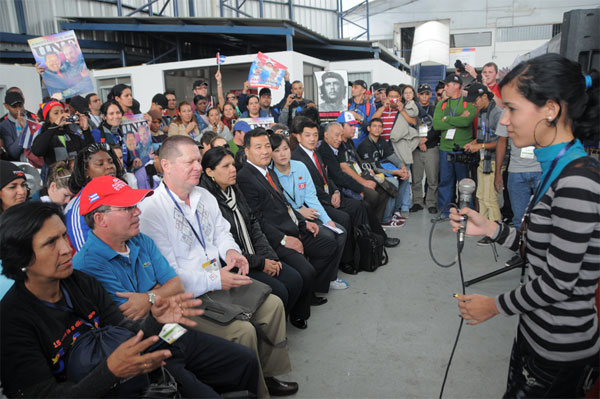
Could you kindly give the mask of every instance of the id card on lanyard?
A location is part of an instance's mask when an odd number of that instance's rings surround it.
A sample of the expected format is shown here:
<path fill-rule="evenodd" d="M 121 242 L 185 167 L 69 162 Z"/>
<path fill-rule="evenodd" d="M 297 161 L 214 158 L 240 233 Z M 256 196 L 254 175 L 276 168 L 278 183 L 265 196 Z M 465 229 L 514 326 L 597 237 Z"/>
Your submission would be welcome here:
<path fill-rule="evenodd" d="M 448 129 L 446 132 L 445 139 L 448 140 L 453 140 L 456 132 L 456 128 L 452 128 L 454 129 Z M 451 117 L 454 117 L 458 106 L 461 102 L 462 98 L 462 95 L 458 100 L 454 107 L 454 109 L 451 108 L 451 106 L 448 107 L 450 114 Z M 448 104 L 450 104 L 450 100 L 448 100 Z"/>

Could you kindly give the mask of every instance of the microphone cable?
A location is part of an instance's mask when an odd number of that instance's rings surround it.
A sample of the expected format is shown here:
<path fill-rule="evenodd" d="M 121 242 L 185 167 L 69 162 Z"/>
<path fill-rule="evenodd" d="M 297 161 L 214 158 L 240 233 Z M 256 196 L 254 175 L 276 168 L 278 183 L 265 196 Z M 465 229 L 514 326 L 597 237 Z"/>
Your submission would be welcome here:
<path fill-rule="evenodd" d="M 455 260 L 448 264 L 442 264 L 434 256 L 432 248 L 432 240 L 433 234 L 436 224 L 446 221 L 440 217 L 444 212 L 451 207 L 458 208 L 457 204 L 451 203 L 444 208 L 436 218 L 431 219 L 432 225 L 429 236 L 429 250 L 432 260 L 439 266 L 445 268 L 451 267 L 458 262 L 459 270 L 460 274 L 461 288 L 462 295 L 465 295 L 465 288 L 464 277 L 461 258 L 461 253 L 465 242 L 460 242 L 458 232 L 457 235 L 457 256 Z M 445 386 L 449 372 L 462 329 L 464 322 L 464 320 L 461 316 L 456 336 L 448 362 L 445 372 L 439 396 L 439 399 L 442 399 Z M 466 228 L 466 222 L 465 224 L 465 230 Z"/>

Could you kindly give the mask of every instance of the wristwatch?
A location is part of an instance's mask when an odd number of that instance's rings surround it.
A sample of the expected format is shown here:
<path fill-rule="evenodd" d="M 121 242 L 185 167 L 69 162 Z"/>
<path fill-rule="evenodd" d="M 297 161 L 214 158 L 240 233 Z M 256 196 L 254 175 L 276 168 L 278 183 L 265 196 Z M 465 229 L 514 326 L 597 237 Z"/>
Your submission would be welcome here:
<path fill-rule="evenodd" d="M 287 241 L 286 242 L 286 237 L 284 234 L 284 236 L 280 242 L 281 245 L 284 246 L 285 246 Z"/>
<path fill-rule="evenodd" d="M 149 303 L 152 305 L 154 305 L 156 298 L 156 294 L 151 291 L 150 290 L 147 294 L 149 298 Z"/>

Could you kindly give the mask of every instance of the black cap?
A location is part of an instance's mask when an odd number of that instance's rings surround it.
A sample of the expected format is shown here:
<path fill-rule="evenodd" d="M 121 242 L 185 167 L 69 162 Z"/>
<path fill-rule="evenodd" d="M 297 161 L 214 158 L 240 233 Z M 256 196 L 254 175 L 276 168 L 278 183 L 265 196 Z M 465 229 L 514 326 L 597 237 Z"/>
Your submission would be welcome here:
<path fill-rule="evenodd" d="M 375 92 L 381 88 L 381 84 L 378 82 L 376 82 L 371 85 L 370 90 L 373 92 Z"/>
<path fill-rule="evenodd" d="M 432 92 L 431 86 L 427 83 L 423 83 L 419 85 L 417 91 L 418 93 L 431 92 Z"/>
<path fill-rule="evenodd" d="M 17 166 L 9 161 L 1 160 L 0 163 L 0 189 L 3 188 L 14 180 L 20 178 L 26 179 L 25 173 Z"/>
<path fill-rule="evenodd" d="M 208 86 L 208 83 L 206 81 L 200 80 L 196 80 L 193 85 L 193 89 L 195 89 L 197 87 L 204 86 Z"/>
<path fill-rule="evenodd" d="M 24 103 L 24 100 L 20 93 L 15 91 L 11 91 L 11 92 L 6 93 L 4 103 L 10 106 L 13 106 L 19 103 Z"/>
<path fill-rule="evenodd" d="M 267 95 L 271 96 L 271 90 L 268 88 L 262 88 L 259 92 L 259 97 L 262 97 L 263 95 Z"/>
<path fill-rule="evenodd" d="M 365 89 L 368 89 L 368 87 L 367 83 L 363 80 L 357 80 L 353 82 L 350 82 L 349 85 L 351 86 L 355 85 L 359 85 L 361 86 Z"/>
<path fill-rule="evenodd" d="M 74 108 L 77 112 L 82 114 L 90 112 L 89 111 L 89 107 L 88 103 L 86 99 L 79 95 L 77 95 L 70 98 L 69 105 Z"/>
<path fill-rule="evenodd" d="M 480 96 L 484 94 L 487 94 L 489 99 L 493 98 L 494 94 L 490 91 L 488 90 L 487 86 L 484 85 L 479 83 L 474 83 L 469 87 L 468 92 L 465 101 L 472 103 Z"/>
<path fill-rule="evenodd" d="M 457 83 L 461 85 L 463 84 L 462 78 L 458 75 L 454 73 L 452 73 L 447 76 L 445 81 L 444 81 L 446 84 L 451 83 Z"/>
<path fill-rule="evenodd" d="M 160 106 L 164 109 L 167 109 L 168 105 L 168 101 L 166 97 L 163 94 L 159 93 L 152 98 L 152 103 L 154 103 Z"/>

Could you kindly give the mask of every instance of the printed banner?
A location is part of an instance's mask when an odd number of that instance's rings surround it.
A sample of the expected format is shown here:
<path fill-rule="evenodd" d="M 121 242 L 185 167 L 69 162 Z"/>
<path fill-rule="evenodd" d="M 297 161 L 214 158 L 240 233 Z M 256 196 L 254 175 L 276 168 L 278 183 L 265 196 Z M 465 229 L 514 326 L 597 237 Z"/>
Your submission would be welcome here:
<path fill-rule="evenodd" d="M 91 79 L 74 31 L 68 31 L 27 40 L 37 64 L 43 69 L 42 77 L 50 95 L 62 101 L 67 98 L 77 95 L 85 96 L 87 94 L 94 91 L 93 83 Z"/>
<path fill-rule="evenodd" d="M 257 56 L 251 66 L 248 77 L 251 87 L 277 89 L 278 89 L 283 82 L 283 80 L 287 67 L 264 54 L 260 52 L 258 52 Z"/>
<path fill-rule="evenodd" d="M 267 117 L 263 118 L 241 118 L 235 121 L 234 121 L 233 125 L 239 121 L 243 121 L 249 124 L 252 129 L 254 129 L 258 127 L 263 127 L 261 128 L 269 129 L 274 123 L 274 118 L 272 117 Z"/>
<path fill-rule="evenodd" d="M 123 116 L 121 127 L 123 134 L 124 142 L 128 152 L 132 153 L 135 158 L 139 158 L 144 166 L 150 159 L 150 157 L 153 153 L 152 137 L 148 122 L 145 118 L 143 114 L 137 114 L 135 115 Z"/>
<path fill-rule="evenodd" d="M 348 109 L 348 82 L 347 71 L 343 70 L 338 70 L 334 71 L 324 71 L 314 72 L 318 88 L 318 108 L 321 113 L 339 113 Z"/>

